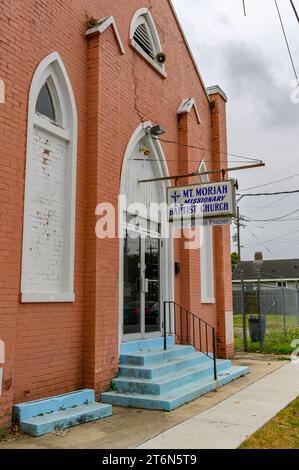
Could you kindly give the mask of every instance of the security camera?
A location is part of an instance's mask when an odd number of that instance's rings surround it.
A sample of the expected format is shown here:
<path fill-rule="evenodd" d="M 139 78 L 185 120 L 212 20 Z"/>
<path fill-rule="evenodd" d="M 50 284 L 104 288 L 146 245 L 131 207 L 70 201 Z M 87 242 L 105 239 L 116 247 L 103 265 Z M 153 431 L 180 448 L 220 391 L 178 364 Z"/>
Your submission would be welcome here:
<path fill-rule="evenodd" d="M 160 64 L 164 64 L 166 60 L 166 54 L 162 52 L 158 52 L 160 53 L 156 54 L 155 60 Z"/>

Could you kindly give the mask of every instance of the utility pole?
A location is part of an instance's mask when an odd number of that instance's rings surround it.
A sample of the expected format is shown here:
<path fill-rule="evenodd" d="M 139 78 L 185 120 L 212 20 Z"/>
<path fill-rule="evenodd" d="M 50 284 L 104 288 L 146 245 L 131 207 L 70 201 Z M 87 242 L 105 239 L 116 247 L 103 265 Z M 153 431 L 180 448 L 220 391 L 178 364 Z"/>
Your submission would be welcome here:
<path fill-rule="evenodd" d="M 240 262 L 241 260 L 241 242 L 240 235 L 241 229 L 240 231 L 241 226 L 240 221 L 240 210 L 238 206 L 237 208 L 237 235 L 238 253 L 238 257 Z"/>

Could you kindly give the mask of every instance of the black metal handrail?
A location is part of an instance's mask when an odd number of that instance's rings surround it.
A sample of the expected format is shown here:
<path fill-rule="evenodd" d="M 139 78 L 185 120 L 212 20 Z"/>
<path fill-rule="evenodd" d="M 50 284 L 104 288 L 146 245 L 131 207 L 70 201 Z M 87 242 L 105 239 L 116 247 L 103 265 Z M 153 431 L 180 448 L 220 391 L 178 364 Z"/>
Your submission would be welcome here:
<path fill-rule="evenodd" d="M 214 369 L 214 379 L 217 380 L 216 347 L 216 329 L 211 325 L 174 301 L 164 301 L 164 350 L 167 350 L 167 336 L 174 334 L 181 344 L 190 344 L 197 350 L 203 353 L 213 361 Z M 212 343 L 212 356 L 210 351 L 211 341 Z M 168 323 L 167 320 L 167 312 L 168 314 Z"/>

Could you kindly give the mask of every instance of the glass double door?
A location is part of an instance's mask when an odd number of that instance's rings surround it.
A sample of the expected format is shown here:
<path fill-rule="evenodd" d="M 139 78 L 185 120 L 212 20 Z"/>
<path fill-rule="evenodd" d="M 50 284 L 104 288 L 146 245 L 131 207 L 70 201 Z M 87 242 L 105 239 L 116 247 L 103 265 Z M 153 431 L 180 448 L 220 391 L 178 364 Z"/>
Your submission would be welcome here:
<path fill-rule="evenodd" d="M 123 335 L 132 338 L 142 338 L 157 335 L 161 330 L 161 265 L 160 261 L 161 255 L 160 242 L 159 238 L 143 236 L 135 232 L 127 231 L 126 237 L 124 241 L 124 255 L 123 320 Z"/>

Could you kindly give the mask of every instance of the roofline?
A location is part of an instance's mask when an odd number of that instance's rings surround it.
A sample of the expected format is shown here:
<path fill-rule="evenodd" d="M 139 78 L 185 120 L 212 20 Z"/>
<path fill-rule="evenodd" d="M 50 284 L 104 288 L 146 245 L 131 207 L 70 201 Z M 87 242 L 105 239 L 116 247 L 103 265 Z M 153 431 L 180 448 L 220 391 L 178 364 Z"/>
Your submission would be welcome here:
<path fill-rule="evenodd" d="M 172 0 L 168 0 L 168 2 L 173 13 L 178 26 L 185 43 L 198 76 L 203 87 L 207 98 L 208 102 L 210 102 L 209 94 L 208 93 L 207 88 L 204 83 L 202 76 L 200 72 L 194 56 L 190 46 L 186 37 L 183 29 L 177 14 L 174 6 L 172 2 Z"/>
<path fill-rule="evenodd" d="M 276 278 L 271 278 L 273 279 L 267 278 L 261 278 L 260 281 L 263 282 L 280 282 L 281 280 L 286 281 L 295 281 L 293 282 L 299 281 L 299 277 L 297 278 L 289 278 L 283 277 L 283 279 L 280 277 Z M 252 279 L 244 279 L 243 282 L 254 282 L 258 280 L 255 278 Z M 243 281 L 240 279 L 233 279 L 232 282 L 235 283 L 239 283 Z"/>
<path fill-rule="evenodd" d="M 299 258 L 295 258 L 285 259 L 281 258 L 283 259 L 266 260 L 268 259 L 258 260 L 243 260 L 238 263 L 238 264 L 245 263 L 268 262 L 266 263 L 270 262 L 274 263 L 283 261 L 284 262 L 298 262 L 299 264 Z"/>

